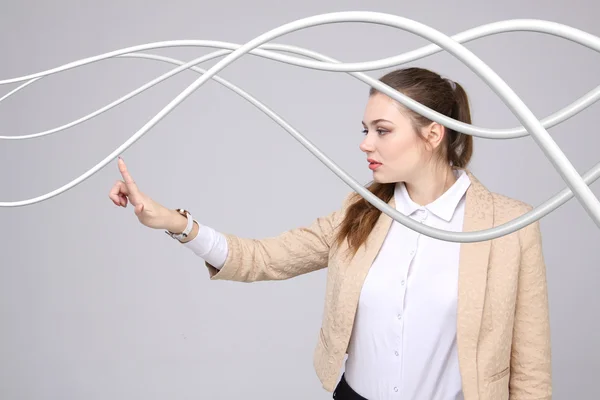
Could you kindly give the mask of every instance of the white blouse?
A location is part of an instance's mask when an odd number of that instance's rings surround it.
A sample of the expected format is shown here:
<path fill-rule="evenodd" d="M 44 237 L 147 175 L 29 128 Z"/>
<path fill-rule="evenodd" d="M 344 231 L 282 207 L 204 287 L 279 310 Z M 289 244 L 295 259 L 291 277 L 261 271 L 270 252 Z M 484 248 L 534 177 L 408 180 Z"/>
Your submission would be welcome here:
<path fill-rule="evenodd" d="M 345 377 L 351 387 L 362 396 L 370 400 L 408 400 L 419 399 L 438 400 L 463 399 L 456 344 L 456 325 L 459 253 L 461 243 L 441 241 L 415 232 L 392 220 L 391 227 L 378 254 L 371 267 L 363 285 L 349 346 L 345 369 Z M 467 174 L 461 170 L 455 170 L 457 181 L 440 197 L 426 206 L 420 206 L 412 201 L 403 183 L 398 183 L 394 194 L 397 211 L 426 225 L 444 230 L 462 231 L 466 192 L 470 184 Z M 222 234 L 202 224 L 196 237 L 183 245 L 217 268 L 221 268 L 227 257 L 227 242 Z"/>

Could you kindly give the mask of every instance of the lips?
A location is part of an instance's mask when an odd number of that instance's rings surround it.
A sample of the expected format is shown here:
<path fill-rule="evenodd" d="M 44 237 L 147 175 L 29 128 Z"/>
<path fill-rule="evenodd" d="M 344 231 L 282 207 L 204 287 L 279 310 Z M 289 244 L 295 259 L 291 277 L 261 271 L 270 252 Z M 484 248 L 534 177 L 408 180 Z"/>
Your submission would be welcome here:
<path fill-rule="evenodd" d="M 369 159 L 366 160 L 369 162 L 369 169 L 373 170 L 374 171 L 382 165 L 381 163 L 375 160 L 369 158 Z"/>

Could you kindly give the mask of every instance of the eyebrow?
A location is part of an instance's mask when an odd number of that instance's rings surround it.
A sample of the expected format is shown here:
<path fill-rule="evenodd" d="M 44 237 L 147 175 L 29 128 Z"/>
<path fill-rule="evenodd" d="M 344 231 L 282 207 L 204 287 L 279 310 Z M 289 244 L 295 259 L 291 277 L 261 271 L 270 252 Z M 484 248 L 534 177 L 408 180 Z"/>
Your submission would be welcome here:
<path fill-rule="evenodd" d="M 394 124 L 391 121 L 383 119 L 376 119 L 371 122 L 371 125 L 376 124 L 380 122 L 386 122 L 392 124 Z M 366 122 L 362 121 L 362 124 L 365 125 L 365 123 Z"/>

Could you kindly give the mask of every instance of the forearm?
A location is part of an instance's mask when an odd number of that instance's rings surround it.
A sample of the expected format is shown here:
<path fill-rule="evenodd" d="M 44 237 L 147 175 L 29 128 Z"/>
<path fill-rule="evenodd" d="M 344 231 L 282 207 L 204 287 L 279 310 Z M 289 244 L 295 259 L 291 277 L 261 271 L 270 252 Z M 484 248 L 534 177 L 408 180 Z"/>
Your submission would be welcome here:
<path fill-rule="evenodd" d="M 200 226 L 194 221 L 193 229 L 187 237 L 180 240 L 182 244 L 207 263 L 211 278 L 248 282 L 286 279 L 322 268 L 327 265 L 327 256 L 329 249 L 328 239 L 331 234 L 335 212 L 326 217 L 318 218 L 311 226 L 292 229 L 277 236 L 259 240 L 242 238 L 230 235 L 231 247 L 225 235 L 205 225 Z M 173 210 L 169 217 L 166 229 L 174 233 L 182 233 L 187 225 L 187 218 Z M 225 265 L 231 252 L 230 262 Z"/>
<path fill-rule="evenodd" d="M 276 236 L 262 239 L 250 239 L 228 234 L 224 234 L 204 225 L 197 226 L 185 245 L 206 262 L 211 279 L 250 282 L 287 279 L 327 267 L 329 253 L 335 230 L 341 222 L 344 215 L 344 208 L 351 198 L 352 194 L 345 198 L 342 209 L 331 212 L 326 216 L 317 218 L 310 225 L 288 230 Z M 173 217 L 174 224 L 173 229 L 183 230 L 185 218 Z"/>

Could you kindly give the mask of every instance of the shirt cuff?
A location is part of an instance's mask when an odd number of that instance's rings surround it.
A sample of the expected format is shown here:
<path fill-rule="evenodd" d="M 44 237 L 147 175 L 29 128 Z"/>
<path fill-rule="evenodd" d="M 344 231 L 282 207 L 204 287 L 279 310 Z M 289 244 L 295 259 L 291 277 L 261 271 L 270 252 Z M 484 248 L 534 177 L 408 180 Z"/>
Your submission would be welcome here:
<path fill-rule="evenodd" d="M 226 239 L 224 235 L 210 227 L 204 225 L 198 224 L 199 228 L 197 236 L 189 242 L 181 243 L 186 247 L 192 251 L 195 254 L 218 269 L 222 268 L 228 255 L 228 247 Z"/>

